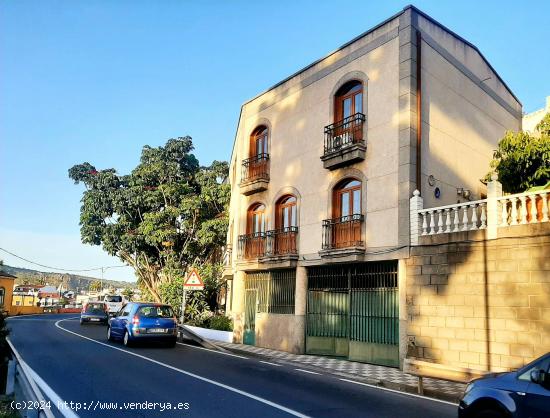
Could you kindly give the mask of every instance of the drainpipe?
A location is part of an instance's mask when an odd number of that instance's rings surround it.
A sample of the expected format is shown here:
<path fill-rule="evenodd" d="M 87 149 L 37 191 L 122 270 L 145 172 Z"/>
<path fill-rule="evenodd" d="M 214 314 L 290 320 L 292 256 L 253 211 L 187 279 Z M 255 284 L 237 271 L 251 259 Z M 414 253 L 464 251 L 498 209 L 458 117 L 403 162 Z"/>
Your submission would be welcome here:
<path fill-rule="evenodd" d="M 416 93 L 417 129 L 416 148 L 416 189 L 420 192 L 422 192 L 421 166 L 421 157 L 422 135 L 422 116 L 421 109 L 422 111 L 421 100 L 421 42 L 422 42 L 420 30 L 416 30 L 416 43 L 417 61 L 416 76 L 417 80 Z"/>

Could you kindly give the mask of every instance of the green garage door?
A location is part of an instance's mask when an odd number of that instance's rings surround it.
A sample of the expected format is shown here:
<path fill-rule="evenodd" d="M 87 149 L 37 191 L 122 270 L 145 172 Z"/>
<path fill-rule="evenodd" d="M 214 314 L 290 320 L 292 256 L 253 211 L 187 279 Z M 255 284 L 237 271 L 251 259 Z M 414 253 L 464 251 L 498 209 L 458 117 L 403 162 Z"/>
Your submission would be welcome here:
<path fill-rule="evenodd" d="M 346 357 L 352 360 L 394 366 L 399 366 L 398 345 L 399 325 L 397 261 L 389 261 L 346 265 L 308 268 L 308 301 L 306 349 L 307 353 Z"/>

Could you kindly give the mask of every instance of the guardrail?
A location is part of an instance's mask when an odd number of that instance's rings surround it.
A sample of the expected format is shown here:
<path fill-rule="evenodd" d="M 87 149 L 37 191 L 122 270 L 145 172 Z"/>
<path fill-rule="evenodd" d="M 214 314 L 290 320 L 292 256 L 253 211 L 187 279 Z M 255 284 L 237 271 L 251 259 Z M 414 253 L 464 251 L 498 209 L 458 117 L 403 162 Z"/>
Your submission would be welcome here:
<path fill-rule="evenodd" d="M 6 386 L 6 395 L 14 395 L 16 401 L 21 402 L 32 403 L 34 409 L 27 409 L 17 411 L 25 418 L 56 418 L 49 408 L 42 408 L 47 404 L 48 400 L 44 396 L 33 376 L 34 373 L 21 357 L 11 342 L 7 337 L 7 341 L 13 355 L 8 366 L 8 380 Z"/>

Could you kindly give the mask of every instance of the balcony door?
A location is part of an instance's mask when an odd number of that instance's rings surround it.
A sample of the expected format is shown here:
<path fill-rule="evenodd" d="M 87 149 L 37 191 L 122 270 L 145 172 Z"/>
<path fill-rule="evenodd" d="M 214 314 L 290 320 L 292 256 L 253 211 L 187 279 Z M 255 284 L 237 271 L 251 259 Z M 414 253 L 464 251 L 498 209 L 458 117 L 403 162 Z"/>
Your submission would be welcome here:
<path fill-rule="evenodd" d="M 265 234 L 266 230 L 265 211 L 265 206 L 262 204 L 256 204 L 251 206 L 247 214 L 247 240 L 245 244 L 245 258 L 256 258 L 262 256 L 265 251 Z"/>
<path fill-rule="evenodd" d="M 353 116 L 359 113 L 363 113 L 363 86 L 361 82 L 357 81 L 350 81 L 340 88 L 335 96 L 335 104 L 334 121 L 336 125 L 334 135 L 341 138 L 342 144 L 349 144 L 362 140 L 362 121 L 356 120 Z"/>
<path fill-rule="evenodd" d="M 347 179 L 342 182 L 335 188 L 333 196 L 333 209 L 334 227 L 332 239 L 334 247 L 339 248 L 348 247 L 361 240 L 361 223 L 356 221 L 362 213 L 361 194 L 361 181 L 354 179 Z"/>
<path fill-rule="evenodd" d="M 276 211 L 276 222 L 275 249 L 275 254 L 287 254 L 296 252 L 297 218 L 297 200 L 295 196 L 289 195 L 283 197 L 277 202 Z"/>
<path fill-rule="evenodd" d="M 266 172 L 267 168 L 268 152 L 268 129 L 264 126 L 260 126 L 254 130 L 250 138 L 250 154 L 249 177 L 253 179 L 254 178 L 262 177 L 262 174 Z"/>

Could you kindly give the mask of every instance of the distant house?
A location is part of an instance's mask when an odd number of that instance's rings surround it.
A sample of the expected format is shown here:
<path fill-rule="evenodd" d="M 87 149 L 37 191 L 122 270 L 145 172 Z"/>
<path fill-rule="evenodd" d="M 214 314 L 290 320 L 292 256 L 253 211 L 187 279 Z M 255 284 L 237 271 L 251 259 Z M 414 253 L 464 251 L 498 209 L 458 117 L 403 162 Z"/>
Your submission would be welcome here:
<path fill-rule="evenodd" d="M 16 277 L 7 273 L 0 271 L 0 310 L 5 311 L 9 310 L 9 308 L 12 304 L 14 281 Z"/>

